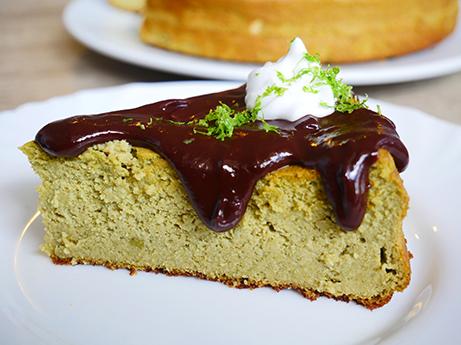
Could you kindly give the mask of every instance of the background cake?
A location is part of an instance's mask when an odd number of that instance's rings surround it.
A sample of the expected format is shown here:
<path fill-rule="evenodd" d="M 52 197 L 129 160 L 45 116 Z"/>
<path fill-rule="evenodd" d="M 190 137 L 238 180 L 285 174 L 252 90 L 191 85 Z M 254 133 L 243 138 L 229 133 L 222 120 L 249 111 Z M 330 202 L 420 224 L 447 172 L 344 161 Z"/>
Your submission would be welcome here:
<path fill-rule="evenodd" d="M 458 0 L 273 0 L 269 1 L 251 0 L 201 0 L 147 0 L 140 37 L 147 43 L 171 50 L 206 57 L 239 61 L 256 62 L 272 61 L 281 56 L 285 48 L 286 42 L 298 36 L 308 43 L 311 52 L 320 54 L 324 62 L 352 62 L 386 58 L 401 55 L 428 47 L 441 40 L 454 30 L 458 8 Z"/>

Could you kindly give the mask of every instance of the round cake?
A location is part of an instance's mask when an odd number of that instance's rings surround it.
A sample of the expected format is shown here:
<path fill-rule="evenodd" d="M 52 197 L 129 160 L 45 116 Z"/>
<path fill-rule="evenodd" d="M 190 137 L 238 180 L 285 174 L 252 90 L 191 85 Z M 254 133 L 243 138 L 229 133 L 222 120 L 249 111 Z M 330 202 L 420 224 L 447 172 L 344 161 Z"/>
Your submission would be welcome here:
<path fill-rule="evenodd" d="M 323 61 L 334 63 L 353 62 L 387 58 L 404 54 L 428 47 L 440 41 L 452 32 L 456 24 L 458 8 L 458 0 L 199 0 L 147 0 L 144 20 L 141 31 L 141 38 L 147 43 L 163 48 L 179 52 L 211 58 L 250 62 L 262 62 L 275 59 L 284 53 L 287 42 L 297 36 L 301 37 L 307 44 L 310 52 L 320 54 Z"/>

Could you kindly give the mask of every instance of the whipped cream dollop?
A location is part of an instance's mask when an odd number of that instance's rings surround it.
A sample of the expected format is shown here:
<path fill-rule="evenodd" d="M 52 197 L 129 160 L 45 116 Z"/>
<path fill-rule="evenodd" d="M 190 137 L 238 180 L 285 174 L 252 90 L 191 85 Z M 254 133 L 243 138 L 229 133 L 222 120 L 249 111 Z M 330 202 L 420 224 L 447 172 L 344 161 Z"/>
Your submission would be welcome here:
<path fill-rule="evenodd" d="M 246 86 L 246 95 L 245 100 L 247 109 L 257 111 L 258 116 L 267 120 L 277 119 L 294 121 L 306 115 L 313 115 L 319 117 L 327 116 L 335 111 L 336 100 L 331 85 L 326 81 L 318 77 L 318 72 L 321 68 L 319 61 L 307 53 L 306 47 L 300 38 L 295 38 L 292 42 L 287 55 L 281 58 L 276 62 L 267 62 L 260 68 L 256 69 L 249 74 Z"/>

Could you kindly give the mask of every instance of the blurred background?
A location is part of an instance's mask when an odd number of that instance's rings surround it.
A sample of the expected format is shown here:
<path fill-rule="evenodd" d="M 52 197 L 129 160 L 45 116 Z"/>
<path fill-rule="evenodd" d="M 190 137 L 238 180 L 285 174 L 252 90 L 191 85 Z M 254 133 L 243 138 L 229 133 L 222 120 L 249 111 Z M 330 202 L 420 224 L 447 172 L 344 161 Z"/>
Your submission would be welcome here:
<path fill-rule="evenodd" d="M 43 0 L 39 1 L 27 0 L 0 0 L 0 110 L 10 109 L 26 102 L 38 101 L 83 89 L 103 87 L 133 82 L 151 82 L 196 79 L 200 78 L 186 76 L 133 65 L 97 53 L 78 42 L 67 32 L 63 24 L 62 13 L 68 2 L 61 0 Z M 461 123 L 461 72 L 456 72 L 451 74 L 426 80 L 406 82 L 388 85 L 359 86 L 355 87 L 356 93 L 366 93 L 371 97 L 403 105 L 408 105 L 453 122 Z M 119 15 L 135 16 L 131 11 Z M 123 10 L 111 7 L 111 11 L 123 12 Z"/>

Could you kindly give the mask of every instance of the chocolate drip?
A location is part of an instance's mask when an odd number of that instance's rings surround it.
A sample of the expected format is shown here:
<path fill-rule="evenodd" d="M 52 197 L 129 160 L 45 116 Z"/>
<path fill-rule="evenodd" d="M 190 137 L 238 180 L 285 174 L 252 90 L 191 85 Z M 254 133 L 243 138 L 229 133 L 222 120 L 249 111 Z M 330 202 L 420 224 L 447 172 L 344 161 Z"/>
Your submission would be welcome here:
<path fill-rule="evenodd" d="M 369 184 L 368 175 L 370 166 L 376 161 L 379 147 L 387 149 L 393 156 L 399 171 L 404 170 L 408 162 L 408 152 L 400 140 L 393 124 L 390 120 L 367 109 L 357 110 L 350 114 L 336 112 L 324 118 L 318 118 L 307 115 L 295 122 L 281 121 L 268 121 L 280 128 L 280 133 L 264 132 L 258 123 L 236 129 L 232 138 L 222 141 L 202 134 L 194 134 L 192 126 L 176 123 L 204 117 L 208 112 L 222 102 L 238 110 L 244 109 L 245 86 L 232 90 L 185 99 L 166 100 L 137 108 L 90 116 L 77 116 L 51 123 L 42 128 L 36 136 L 36 141 L 49 155 L 63 157 L 75 157 L 92 145 L 113 140 L 125 140 L 134 145 L 152 149 L 167 159 L 176 170 L 183 183 L 197 214 L 209 228 L 215 231 L 225 231 L 237 225 L 244 213 L 256 182 L 266 174 L 287 165 L 297 165 L 318 170 L 340 226 L 347 230 L 355 229 L 361 224 L 365 211 Z"/>

